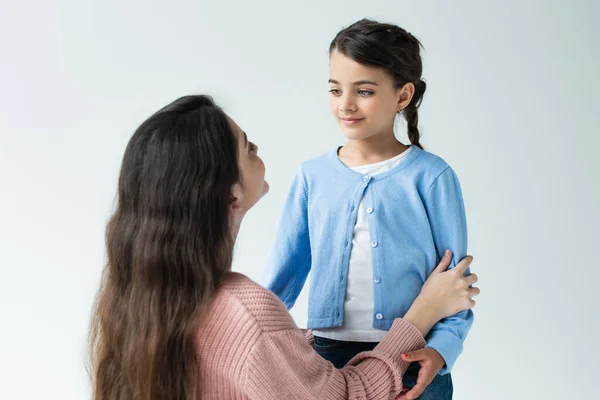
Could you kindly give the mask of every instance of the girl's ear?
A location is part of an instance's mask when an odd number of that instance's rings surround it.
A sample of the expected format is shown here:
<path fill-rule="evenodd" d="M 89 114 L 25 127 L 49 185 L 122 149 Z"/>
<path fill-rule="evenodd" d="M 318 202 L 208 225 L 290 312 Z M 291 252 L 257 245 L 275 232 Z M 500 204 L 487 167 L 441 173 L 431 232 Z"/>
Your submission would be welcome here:
<path fill-rule="evenodd" d="M 415 91 L 415 87 L 413 83 L 409 82 L 402 86 L 401 88 L 397 89 L 397 112 L 399 112 L 406 108 L 410 103 L 414 95 Z"/>

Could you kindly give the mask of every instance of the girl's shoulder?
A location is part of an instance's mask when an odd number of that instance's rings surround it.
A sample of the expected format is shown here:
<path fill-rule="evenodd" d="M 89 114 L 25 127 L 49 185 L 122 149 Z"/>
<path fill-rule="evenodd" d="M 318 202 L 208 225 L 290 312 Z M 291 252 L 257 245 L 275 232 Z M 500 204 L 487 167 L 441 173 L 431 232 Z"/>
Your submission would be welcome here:
<path fill-rule="evenodd" d="M 416 153 L 417 156 L 411 166 L 412 172 L 422 180 L 426 182 L 433 182 L 440 176 L 446 172 L 453 174 L 455 173 L 450 166 L 442 157 L 422 149 L 412 146 L 412 150 Z"/>
<path fill-rule="evenodd" d="M 337 147 L 324 153 L 320 155 L 307 160 L 303 162 L 300 167 L 301 172 L 306 175 L 313 175 L 318 174 L 325 169 L 331 169 L 334 165 L 337 158 Z"/>
<path fill-rule="evenodd" d="M 448 163 L 441 157 L 437 155 L 427 151 L 419 148 L 415 146 L 411 146 L 411 151 L 415 152 L 417 157 L 415 157 L 415 166 L 421 169 L 428 170 L 434 173 L 437 172 L 441 172 L 449 167 Z"/>

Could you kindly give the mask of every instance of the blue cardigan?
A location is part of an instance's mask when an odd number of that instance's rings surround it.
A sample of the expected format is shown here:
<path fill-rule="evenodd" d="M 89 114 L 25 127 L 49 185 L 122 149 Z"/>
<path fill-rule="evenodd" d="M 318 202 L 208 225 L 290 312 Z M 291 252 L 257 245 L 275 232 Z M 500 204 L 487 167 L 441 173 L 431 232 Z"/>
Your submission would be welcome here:
<path fill-rule="evenodd" d="M 275 242 L 265 274 L 265 286 L 275 293 L 289 308 L 293 306 L 305 283 L 308 273 L 312 270 L 309 300 L 308 328 L 315 329 L 342 326 L 351 243 L 359 205 L 363 196 L 369 209 L 369 229 L 372 251 L 374 303 L 373 328 L 389 330 L 395 318 L 403 317 L 418 294 L 427 277 L 436 266 L 446 248 L 453 251 L 452 267 L 467 254 L 467 232 L 465 212 L 460 184 L 453 170 L 439 157 L 413 146 L 412 150 L 400 164 L 391 170 L 376 176 L 364 176 L 347 168 L 337 157 L 337 148 L 317 158 L 304 162 L 294 178 L 286 199 Z M 437 350 L 447 362 L 440 374 L 448 373 L 462 350 L 464 340 L 473 322 L 473 313 L 469 310 L 443 320 L 436 324 L 428 336 L 428 346 Z"/>

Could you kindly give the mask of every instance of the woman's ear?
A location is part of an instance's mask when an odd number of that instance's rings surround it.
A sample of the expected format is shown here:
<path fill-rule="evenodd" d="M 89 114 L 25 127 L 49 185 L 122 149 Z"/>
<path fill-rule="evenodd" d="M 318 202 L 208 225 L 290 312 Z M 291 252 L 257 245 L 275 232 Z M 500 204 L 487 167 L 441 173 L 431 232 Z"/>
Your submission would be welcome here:
<path fill-rule="evenodd" d="M 241 186 L 239 183 L 237 183 L 233 185 L 230 195 L 230 201 L 229 199 L 230 208 L 235 211 L 240 209 L 242 205 L 243 201 L 243 194 Z"/>

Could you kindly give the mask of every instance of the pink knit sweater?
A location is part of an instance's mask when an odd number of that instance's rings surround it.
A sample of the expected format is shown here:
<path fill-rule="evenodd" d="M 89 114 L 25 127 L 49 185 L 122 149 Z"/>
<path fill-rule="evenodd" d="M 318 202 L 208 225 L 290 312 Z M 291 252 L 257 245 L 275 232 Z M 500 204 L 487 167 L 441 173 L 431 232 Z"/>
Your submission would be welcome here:
<path fill-rule="evenodd" d="M 203 318 L 197 334 L 197 354 L 200 376 L 198 392 L 201 399 L 255 399 L 259 400 L 306 399 L 394 399 L 402 389 L 402 376 L 409 364 L 400 360 L 400 354 L 424 347 L 425 343 L 423 336 L 412 324 L 400 319 L 395 321 L 389 333 L 373 351 L 359 354 L 342 369 L 337 369 L 315 352 L 300 329 L 295 324 L 284 305 L 275 295 L 243 275 L 231 272 Z"/>

